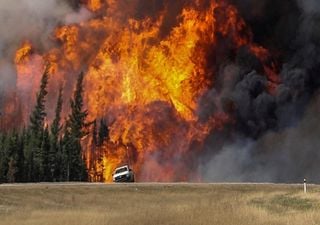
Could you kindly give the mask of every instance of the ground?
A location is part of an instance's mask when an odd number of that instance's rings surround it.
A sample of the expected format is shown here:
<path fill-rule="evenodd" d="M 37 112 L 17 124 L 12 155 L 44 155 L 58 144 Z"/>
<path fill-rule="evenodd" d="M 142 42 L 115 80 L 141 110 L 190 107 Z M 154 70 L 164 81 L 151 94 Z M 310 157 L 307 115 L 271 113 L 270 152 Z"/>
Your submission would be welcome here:
<path fill-rule="evenodd" d="M 302 185 L 247 184 L 107 184 L 40 184 L 30 185 L 0 185 L 0 225 L 119 225 L 158 225 L 162 224 L 171 225 L 195 225 L 199 224 L 206 225 L 300 225 L 304 224 L 313 225 L 320 225 L 320 186 L 313 185 L 309 187 L 309 193 L 304 194 Z"/>

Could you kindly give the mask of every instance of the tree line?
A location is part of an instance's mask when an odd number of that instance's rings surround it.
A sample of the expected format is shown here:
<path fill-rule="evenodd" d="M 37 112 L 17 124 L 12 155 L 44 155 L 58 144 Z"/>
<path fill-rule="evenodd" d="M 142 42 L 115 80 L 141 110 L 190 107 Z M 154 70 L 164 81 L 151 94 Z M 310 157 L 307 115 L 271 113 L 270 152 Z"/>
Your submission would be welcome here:
<path fill-rule="evenodd" d="M 78 77 L 75 89 L 72 97 L 70 101 L 70 113 L 64 122 L 62 122 L 63 90 L 61 86 L 56 103 L 54 119 L 50 125 L 46 124 L 46 110 L 45 105 L 48 92 L 49 73 L 47 68 L 42 76 L 40 87 L 37 93 L 35 106 L 30 116 L 29 125 L 18 131 L 14 130 L 0 133 L 0 183 L 9 182 L 42 182 L 65 181 L 88 181 L 88 171 L 85 164 L 86 160 L 82 152 L 81 139 L 88 135 L 87 128 L 90 124 L 86 122 L 88 113 L 84 108 L 83 97 L 84 90 L 83 85 L 84 74 L 80 73 Z M 101 143 L 101 138 L 106 138 L 107 126 L 101 127 L 99 133 L 93 137 L 100 136 L 97 141 L 97 145 Z"/>

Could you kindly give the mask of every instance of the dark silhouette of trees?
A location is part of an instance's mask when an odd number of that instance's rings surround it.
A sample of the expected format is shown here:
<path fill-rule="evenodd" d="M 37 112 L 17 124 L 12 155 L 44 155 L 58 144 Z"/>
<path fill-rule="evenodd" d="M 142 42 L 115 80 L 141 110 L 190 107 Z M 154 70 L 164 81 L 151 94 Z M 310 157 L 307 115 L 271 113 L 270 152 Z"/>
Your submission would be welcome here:
<path fill-rule="evenodd" d="M 63 89 L 60 87 L 56 104 L 54 118 L 50 125 L 46 119 L 46 99 L 48 92 L 49 73 L 47 68 L 43 74 L 38 92 L 37 92 L 35 105 L 31 113 L 28 126 L 19 130 L 9 131 L 0 131 L 0 183 L 7 182 L 41 182 L 64 181 L 88 181 L 88 174 L 86 166 L 86 160 L 82 148 L 82 139 L 89 134 L 88 127 L 95 124 L 95 140 L 94 145 L 102 143 L 108 133 L 107 128 L 104 121 L 100 121 L 99 132 L 96 123 L 86 123 L 88 111 L 84 109 L 83 96 L 84 89 L 83 84 L 84 75 L 82 72 L 78 77 L 74 93 L 70 101 L 70 112 L 67 118 L 62 119 L 63 103 Z"/>

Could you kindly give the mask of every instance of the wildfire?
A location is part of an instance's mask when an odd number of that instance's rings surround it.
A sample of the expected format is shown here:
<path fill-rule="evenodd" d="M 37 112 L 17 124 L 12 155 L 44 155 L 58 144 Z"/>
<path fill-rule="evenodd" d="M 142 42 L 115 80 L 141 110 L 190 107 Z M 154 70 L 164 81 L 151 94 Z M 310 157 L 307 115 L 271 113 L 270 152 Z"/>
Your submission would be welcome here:
<path fill-rule="evenodd" d="M 200 0 L 195 0 L 185 6 L 170 26 L 165 23 L 168 11 L 167 6 L 154 17 L 138 19 L 129 13 L 125 15 L 119 9 L 122 1 L 87 0 L 87 8 L 93 12 L 99 12 L 96 17 L 80 24 L 58 27 L 54 33 L 58 46 L 43 54 L 33 53 L 31 45 L 27 42 L 17 51 L 15 60 L 18 74 L 18 90 L 29 86 L 23 81 L 27 75 L 36 83 L 41 75 L 37 71 L 46 61 L 50 62 L 54 85 L 62 81 L 67 85 L 74 83 L 75 78 L 71 75 L 85 69 L 85 99 L 89 114 L 89 120 L 104 118 L 108 120 L 110 133 L 109 138 L 103 145 L 98 147 L 93 146 L 89 136 L 84 143 L 88 169 L 93 180 L 100 180 L 93 177 L 102 177 L 106 181 L 110 181 L 113 168 L 125 163 L 130 163 L 138 175 L 138 180 L 169 181 L 199 180 L 192 161 L 201 148 L 207 136 L 214 131 L 220 129 L 232 119 L 228 115 L 218 112 L 205 121 L 200 121 L 198 113 L 199 100 L 214 84 L 214 74 L 208 77 L 208 54 L 217 48 L 219 38 L 228 39 L 235 50 L 246 45 L 264 64 L 268 59 L 268 50 L 253 44 L 250 32 L 234 7 L 221 0 L 212 0 L 208 6 Z M 271 81 L 277 80 L 275 69 L 270 62 L 265 69 Z M 164 26 L 169 26 L 169 31 L 164 32 Z M 37 86 L 32 86 L 35 91 Z"/>
<path fill-rule="evenodd" d="M 19 64 L 20 63 L 26 58 L 30 55 L 32 49 L 31 42 L 30 44 L 27 40 L 26 42 L 22 44 L 21 48 L 16 52 L 15 61 L 16 64 Z"/>
<path fill-rule="evenodd" d="M 90 10 L 95 11 L 99 10 L 102 6 L 102 4 L 101 0 L 88 0 L 87 6 Z"/>

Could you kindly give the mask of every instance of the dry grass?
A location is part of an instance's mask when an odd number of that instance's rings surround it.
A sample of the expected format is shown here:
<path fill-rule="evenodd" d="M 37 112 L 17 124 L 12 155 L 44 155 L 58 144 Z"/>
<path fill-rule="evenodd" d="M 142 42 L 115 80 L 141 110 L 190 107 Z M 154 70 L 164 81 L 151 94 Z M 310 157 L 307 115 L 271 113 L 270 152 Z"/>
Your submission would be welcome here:
<path fill-rule="evenodd" d="M 228 184 L 205 185 L 183 184 L 149 184 L 117 185 L 52 185 L 42 184 L 38 185 L 0 186 L 0 225 L 82 225 L 100 225 L 104 224 L 135 225 L 144 225 L 176 224 L 193 225 L 199 224 L 208 225 L 301 225 L 305 224 L 312 225 L 320 225 L 320 186 L 313 186 L 307 195 L 301 193 L 301 186 L 277 185 L 265 185 L 243 184 L 236 185 Z"/>

